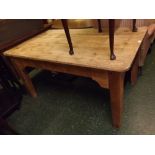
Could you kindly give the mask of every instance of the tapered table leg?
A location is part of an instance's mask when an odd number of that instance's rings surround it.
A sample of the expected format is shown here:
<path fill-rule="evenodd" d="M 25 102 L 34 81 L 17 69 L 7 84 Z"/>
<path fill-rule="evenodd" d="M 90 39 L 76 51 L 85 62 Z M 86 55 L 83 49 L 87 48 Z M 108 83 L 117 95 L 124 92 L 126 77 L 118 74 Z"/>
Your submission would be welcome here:
<path fill-rule="evenodd" d="M 114 38 L 115 24 L 115 20 L 113 19 L 109 19 L 109 37 L 110 51 L 110 58 L 111 60 L 115 60 L 116 58 L 115 54 L 114 53 Z"/>
<path fill-rule="evenodd" d="M 135 58 L 131 67 L 130 72 L 131 76 L 130 74 L 131 78 L 131 84 L 134 85 L 136 84 L 138 78 L 139 70 L 139 53 L 137 53 L 136 58 Z"/>
<path fill-rule="evenodd" d="M 112 114 L 113 126 L 117 128 L 119 128 L 121 124 L 121 117 L 123 108 L 123 104 L 124 88 L 124 79 L 125 73 L 113 72 L 109 72 L 109 86 L 110 92 L 111 108 Z"/>
<path fill-rule="evenodd" d="M 32 82 L 30 77 L 29 76 L 27 72 L 26 74 L 25 67 L 22 66 L 22 62 L 21 64 L 18 60 L 14 59 L 11 59 L 12 63 L 13 63 L 15 68 L 16 68 L 18 75 L 19 73 L 20 78 L 22 78 L 22 80 L 28 92 L 33 97 L 37 97 L 37 94 Z"/>
<path fill-rule="evenodd" d="M 72 55 L 74 54 L 73 47 L 71 39 L 69 30 L 68 25 L 67 19 L 61 19 L 62 24 L 66 35 L 69 46 L 70 50 L 69 49 L 69 54 Z"/>
<path fill-rule="evenodd" d="M 133 19 L 133 24 L 132 22 L 133 26 L 132 24 L 132 30 L 133 32 L 137 32 L 138 28 L 137 30 L 136 23 L 136 19 Z"/>
<path fill-rule="evenodd" d="M 102 32 L 101 19 L 97 19 L 98 27 L 98 31 L 99 33 Z"/>

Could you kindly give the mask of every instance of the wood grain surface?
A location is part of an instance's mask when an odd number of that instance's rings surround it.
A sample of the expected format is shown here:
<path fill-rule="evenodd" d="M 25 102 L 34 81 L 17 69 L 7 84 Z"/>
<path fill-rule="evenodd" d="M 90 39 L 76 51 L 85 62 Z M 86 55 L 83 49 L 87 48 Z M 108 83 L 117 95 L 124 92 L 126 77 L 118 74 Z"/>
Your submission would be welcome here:
<path fill-rule="evenodd" d="M 70 32 L 72 40 L 75 53 L 73 56 L 69 55 L 68 52 L 69 47 L 63 30 L 49 30 L 27 41 L 26 41 L 19 45 L 3 53 L 7 56 L 30 59 L 33 60 L 38 60 L 52 62 L 56 62 L 62 64 L 66 64 L 79 66 L 105 70 L 110 71 L 119 71 L 117 72 L 127 71 L 131 66 L 140 45 L 147 31 L 147 27 L 140 27 L 136 33 L 132 32 L 129 28 L 120 28 L 116 30 L 115 35 L 115 52 L 117 59 L 112 62 L 109 58 L 110 51 L 109 46 L 109 41 L 108 30 L 104 29 L 103 33 L 98 33 L 95 29 L 91 28 L 85 29 L 71 29 Z"/>

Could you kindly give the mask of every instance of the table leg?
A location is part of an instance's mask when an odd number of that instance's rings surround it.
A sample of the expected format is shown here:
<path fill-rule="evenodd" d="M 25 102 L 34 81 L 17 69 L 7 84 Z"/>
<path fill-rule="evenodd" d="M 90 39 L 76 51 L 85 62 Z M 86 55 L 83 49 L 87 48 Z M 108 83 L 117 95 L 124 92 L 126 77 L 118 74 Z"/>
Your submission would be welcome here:
<path fill-rule="evenodd" d="M 69 30 L 68 25 L 67 19 L 61 19 L 62 24 L 66 35 L 69 46 L 70 50 L 69 49 L 69 54 L 72 55 L 74 54 L 73 47 L 71 39 Z"/>
<path fill-rule="evenodd" d="M 109 86 L 110 92 L 111 108 L 112 114 L 113 126 L 117 128 L 119 128 L 121 125 L 121 118 L 123 106 L 123 102 L 124 90 L 124 79 L 125 73 L 113 72 L 109 72 Z"/>
<path fill-rule="evenodd" d="M 19 60 L 11 59 L 13 60 L 11 60 L 14 65 L 16 70 L 17 70 L 17 72 L 22 79 L 23 82 L 29 94 L 33 97 L 37 97 L 37 94 L 32 82 L 31 79 L 28 74 L 25 70 L 25 67 L 21 65 L 23 64 L 17 61 Z"/>
<path fill-rule="evenodd" d="M 99 33 L 102 32 L 101 19 L 97 19 L 98 25 L 98 31 Z"/>
<path fill-rule="evenodd" d="M 110 58 L 111 60 L 115 60 L 116 58 L 115 54 L 114 53 L 114 38 L 115 24 L 115 20 L 113 19 L 109 19 L 109 36 L 110 50 Z"/>
<path fill-rule="evenodd" d="M 131 85 L 135 85 L 137 81 L 138 77 L 139 67 L 139 53 L 137 53 L 136 57 L 131 67 L 131 71 L 130 69 L 131 75 Z"/>

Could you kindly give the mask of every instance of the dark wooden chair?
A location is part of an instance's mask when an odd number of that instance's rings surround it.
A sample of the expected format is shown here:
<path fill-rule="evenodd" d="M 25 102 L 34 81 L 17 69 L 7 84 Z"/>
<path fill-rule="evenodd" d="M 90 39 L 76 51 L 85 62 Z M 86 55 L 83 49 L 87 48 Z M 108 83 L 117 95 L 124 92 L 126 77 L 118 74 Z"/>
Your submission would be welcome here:
<path fill-rule="evenodd" d="M 115 20 L 113 19 L 109 19 L 109 38 L 110 54 L 110 60 L 115 60 L 116 58 L 115 54 L 114 53 L 114 38 L 115 24 Z M 69 30 L 68 25 L 67 19 L 61 19 L 62 23 L 66 36 L 69 46 L 69 54 L 72 55 L 74 54 L 74 51 L 72 42 Z M 133 19 L 133 26 L 132 30 L 133 32 L 137 32 L 136 21 L 136 19 Z M 97 19 L 98 25 L 98 32 L 102 32 L 101 20 L 99 19 Z"/>
<path fill-rule="evenodd" d="M 132 30 L 133 32 L 137 32 L 138 28 L 137 30 L 136 23 L 136 19 L 133 19 Z"/>
<path fill-rule="evenodd" d="M 69 31 L 67 19 L 61 19 L 64 30 L 66 35 L 70 50 L 69 49 L 69 54 L 71 55 L 75 54 L 74 53 L 72 42 L 70 35 L 70 32 Z M 102 32 L 101 24 L 101 20 L 99 19 L 97 20 L 98 24 L 98 32 Z"/>
<path fill-rule="evenodd" d="M 113 50 L 114 42 L 114 34 L 115 20 L 111 19 L 109 21 L 109 30 L 110 46 L 110 58 L 111 60 L 115 60 L 116 58 L 116 57 Z M 67 19 L 62 19 L 62 21 L 61 19 L 62 23 L 66 36 L 69 46 L 70 50 L 69 48 L 69 54 L 71 55 L 75 54 L 74 53 L 72 42 L 69 31 Z M 96 20 L 98 21 L 98 32 L 102 32 L 101 24 L 101 20 L 100 19 Z"/>

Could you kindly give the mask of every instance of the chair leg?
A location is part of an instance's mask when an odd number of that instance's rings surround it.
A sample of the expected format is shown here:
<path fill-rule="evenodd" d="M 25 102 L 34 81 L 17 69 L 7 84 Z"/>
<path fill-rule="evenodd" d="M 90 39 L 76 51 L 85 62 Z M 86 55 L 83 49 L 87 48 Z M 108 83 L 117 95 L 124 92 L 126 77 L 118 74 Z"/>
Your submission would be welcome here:
<path fill-rule="evenodd" d="M 99 33 L 102 32 L 101 20 L 99 19 L 97 19 L 98 27 L 98 31 Z"/>
<path fill-rule="evenodd" d="M 67 19 L 61 19 L 62 24 L 66 35 L 69 46 L 70 50 L 69 49 L 69 54 L 72 55 L 74 54 L 73 47 L 71 39 L 69 30 L 68 25 Z"/>
<path fill-rule="evenodd" d="M 136 23 L 136 19 L 133 19 L 132 32 L 137 32 L 138 28 L 137 30 Z"/>
<path fill-rule="evenodd" d="M 114 38 L 115 24 L 115 20 L 113 19 L 109 19 L 109 36 L 110 50 L 110 58 L 111 60 L 115 60 L 116 58 L 115 54 L 114 53 Z"/>

